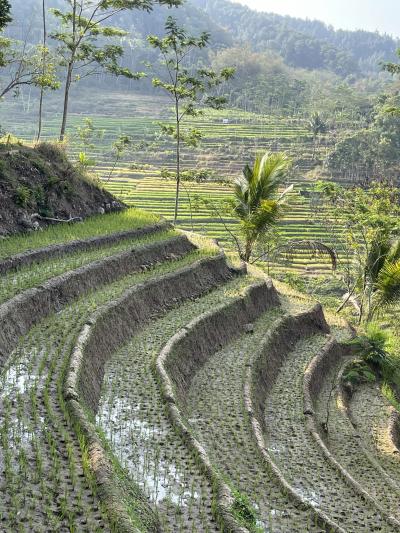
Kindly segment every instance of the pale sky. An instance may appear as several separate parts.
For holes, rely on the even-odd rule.
[[[336,28],[349,29],[363,29],[371,31],[377,30],[383,33],[388,33],[400,38],[400,0],[233,0],[236,2],[244,4],[254,9],[302,18],[317,19],[332,25]]]

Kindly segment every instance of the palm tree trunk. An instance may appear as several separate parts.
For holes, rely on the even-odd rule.
[[[251,240],[247,240],[245,246],[245,250],[243,259],[245,262],[249,262],[252,252],[253,245],[253,241]]]

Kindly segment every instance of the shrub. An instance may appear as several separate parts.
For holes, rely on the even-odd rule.
[[[53,143],[40,143],[36,148],[38,152],[48,160],[53,161],[58,160],[62,161],[66,161],[66,156],[65,151],[62,145]]]
[[[343,380],[352,384],[369,383],[374,382],[376,378],[374,374],[368,364],[362,361],[355,361],[352,365],[348,370],[343,376]]]
[[[232,507],[234,515],[238,521],[246,525],[250,531],[258,532],[257,523],[257,517],[256,512],[251,503],[248,497],[244,494],[238,491],[234,490],[233,493],[234,498],[234,502]]]
[[[25,208],[29,203],[31,199],[32,191],[27,187],[23,185],[20,185],[16,188],[15,193],[15,203],[19,206]]]
[[[392,376],[396,366],[394,357],[390,350],[392,342],[391,334],[376,323],[370,323],[366,326],[365,333],[348,342],[354,346],[356,351],[369,366],[374,370],[380,373],[383,377]]]
[[[5,161],[1,160],[0,161],[0,179],[5,179],[7,176],[6,167],[7,169]]]

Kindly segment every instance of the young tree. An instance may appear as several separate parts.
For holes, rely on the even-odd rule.
[[[114,157],[114,161],[106,181],[109,182],[115,170],[116,166],[123,156],[124,154],[133,144],[132,138],[128,135],[122,133],[112,144],[112,152]]]
[[[94,149],[96,145],[96,142],[101,141],[105,136],[105,129],[96,129],[91,118],[85,118],[83,125],[76,128],[76,136],[79,140],[77,144],[79,145],[80,151],[78,155],[78,163],[81,168],[85,170],[96,165],[96,160],[92,157],[89,156],[87,152]]]
[[[285,196],[294,189],[292,184],[280,193],[279,189],[283,186],[289,175],[291,160],[283,153],[266,153],[256,157],[253,167],[246,165],[242,176],[235,181],[234,198],[229,202],[231,208],[230,215],[239,220],[243,243],[232,231],[228,231],[233,238],[240,257],[244,261],[253,263],[261,260],[267,263],[269,269],[271,261],[282,255],[290,256],[297,250],[309,251],[312,257],[319,255],[329,256],[334,271],[337,264],[336,253],[331,247],[319,241],[305,239],[284,241],[280,237],[277,225],[284,214],[285,206]]]
[[[253,167],[246,165],[242,176],[236,180],[232,205],[233,215],[240,221],[241,229],[244,239],[244,249],[240,251],[241,259],[247,262],[250,260],[255,245],[260,238],[274,227],[283,215],[283,201],[286,191],[280,194],[278,190],[287,178],[291,162],[285,154],[281,153],[267,153],[263,155],[257,155]]]
[[[364,320],[369,321],[379,309],[400,302],[400,243],[399,239],[400,225],[399,221],[400,211],[399,204],[400,192],[398,188],[383,184],[375,184],[367,189],[357,187],[346,189],[336,185],[334,189],[321,182],[317,184],[319,191],[326,196],[326,207],[320,215],[331,221],[331,227],[342,235],[342,246],[350,260],[345,268],[346,284],[348,288],[347,297],[337,311],[342,309],[348,302],[353,301],[357,304],[360,322]]]
[[[166,124],[160,124],[163,133],[172,137],[176,142],[176,187],[174,217],[175,225],[178,217],[180,187],[181,181],[181,145],[185,144],[193,147],[197,145],[201,138],[201,132],[195,128],[183,129],[183,122],[189,117],[196,117],[204,112],[199,106],[207,106],[216,109],[221,109],[226,103],[226,98],[222,96],[213,96],[208,92],[234,75],[234,68],[225,68],[217,73],[213,70],[204,68],[190,68],[189,63],[190,56],[193,51],[205,48],[209,44],[210,35],[206,32],[201,33],[198,37],[190,36],[185,29],[179,26],[174,18],[168,17],[165,26],[166,35],[162,38],[152,35],[148,37],[149,44],[161,53],[161,61],[166,73],[165,79],[153,78],[153,85],[164,90],[171,97],[174,107],[174,125]]]
[[[116,76],[122,76],[132,79],[138,79],[144,74],[131,72],[129,69],[121,67],[118,62],[123,54],[122,46],[115,44],[104,44],[104,40],[125,36],[126,32],[118,28],[104,25],[104,23],[116,15],[126,10],[137,9],[147,11],[151,11],[155,4],[171,6],[179,6],[183,0],[65,0],[68,5],[67,10],[53,9],[53,13],[59,20],[62,28],[52,34],[52,38],[59,42],[58,52],[62,59],[62,64],[66,69],[62,123],[60,133],[60,141],[64,139],[66,129],[70,91],[72,83],[86,77],[98,74],[104,70]]]

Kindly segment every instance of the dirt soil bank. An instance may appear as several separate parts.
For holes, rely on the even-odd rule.
[[[51,219],[69,220],[75,218],[85,218],[91,215],[122,209],[124,205],[93,181],[69,161],[62,147],[47,143],[43,143],[34,148],[17,144],[0,144],[0,238],[19,232],[36,230],[53,223]]]

